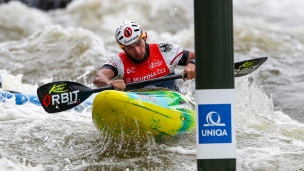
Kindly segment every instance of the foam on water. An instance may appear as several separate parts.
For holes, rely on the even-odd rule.
[[[4,90],[12,90],[34,95],[38,86],[44,83],[60,80],[73,80],[93,88],[92,79],[107,57],[120,51],[113,37],[117,25],[126,20],[134,20],[140,23],[148,33],[148,42],[170,41],[181,45],[190,50],[194,50],[193,4],[186,0],[169,0],[161,3],[151,0],[144,1],[132,0],[86,0],[74,0],[67,8],[48,12],[42,12],[25,6],[18,2],[13,2],[0,6],[0,63]],[[234,0],[234,20],[235,62],[262,56],[270,56],[259,70],[248,76],[236,78],[235,82],[236,92],[237,170],[303,170],[304,136],[302,105],[304,89],[303,64],[304,38],[300,36],[304,31],[301,18],[303,18],[302,2],[294,0],[284,2],[256,0],[245,1]],[[196,132],[190,132],[157,142],[150,140],[144,144],[134,143],[123,144],[119,141],[113,141],[107,137],[100,135],[92,122],[90,109],[79,112],[74,110],[51,114],[46,113],[42,107],[31,104],[17,105],[12,100],[6,103],[0,103],[0,170],[116,170],[123,168],[127,170],[196,170]],[[183,82],[179,80],[182,92],[193,101],[195,86],[194,81]]]

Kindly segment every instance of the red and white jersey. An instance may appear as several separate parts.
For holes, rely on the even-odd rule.
[[[180,46],[175,44],[162,42],[157,44],[149,44],[150,50],[150,55],[148,59],[144,62],[139,64],[133,62],[127,57],[125,52],[112,56],[107,60],[105,64],[110,65],[118,69],[118,75],[113,79],[124,79],[125,83],[137,82],[139,81],[148,80],[154,78],[158,78],[169,74],[174,72],[174,68],[179,62],[183,54],[184,49]]]

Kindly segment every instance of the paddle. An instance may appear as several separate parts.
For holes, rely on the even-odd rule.
[[[94,93],[100,92],[106,90],[115,89],[111,86],[96,89],[92,89],[76,82],[66,81],[56,81],[58,82],[53,82],[40,86],[37,90],[37,94],[40,101],[45,111],[49,113],[54,113],[64,111],[72,108],[78,105],[84,101],[90,96]],[[267,57],[258,58],[239,62],[235,62],[235,77],[243,76],[251,73],[263,64],[267,59]],[[173,75],[165,77],[131,83],[126,85],[127,88],[133,87],[139,85],[149,84],[159,82],[173,80],[183,78],[183,74],[179,75]]]
[[[233,65],[235,65],[235,71],[234,69],[235,75],[235,77],[238,77],[247,75],[251,73],[261,66],[268,58],[269,57],[259,57],[261,58],[257,58],[249,60],[248,60],[237,62]]]

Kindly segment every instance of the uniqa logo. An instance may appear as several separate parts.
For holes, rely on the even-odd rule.
[[[207,123],[202,126],[207,127],[212,127],[216,126],[223,127],[227,125],[225,123],[221,123],[221,119],[219,114],[217,112],[211,111],[206,116],[206,121]],[[202,129],[202,136],[228,136],[226,129]],[[215,120],[214,122],[214,118],[217,118],[216,122]]]
[[[205,126],[225,126],[225,123],[220,123],[221,117],[220,119],[220,115],[216,112],[213,111],[209,112],[206,116],[206,121],[208,123],[203,125]],[[217,120],[216,122],[214,121],[212,116],[215,115],[217,116]]]

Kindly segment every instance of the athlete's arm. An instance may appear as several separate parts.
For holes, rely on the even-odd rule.
[[[189,61],[193,59],[195,59],[195,53],[193,52],[189,52],[187,63],[188,65],[189,63]]]
[[[114,87],[116,90],[120,90],[123,91],[126,87],[126,86],[123,80],[110,80],[113,78],[116,76],[117,76],[118,72],[116,68],[110,65],[104,65],[97,73],[94,78],[93,83],[96,87],[101,87],[110,86],[110,85]]]
[[[109,83],[114,76],[115,74],[113,70],[109,68],[101,68],[97,73],[94,78],[93,80],[93,84],[97,87],[102,87],[109,86]]]
[[[184,73],[188,76],[183,80],[190,80],[195,78],[195,65],[192,63],[195,63],[195,61],[190,61],[195,59],[195,53],[188,50],[183,49],[182,47],[176,44],[168,43],[159,43],[159,47],[162,54],[167,63],[168,66],[174,67],[177,65],[181,66],[185,66],[183,73]]]
[[[183,73],[185,73],[187,77],[184,79],[185,81],[185,79],[190,80],[195,78],[195,61],[192,60],[195,60],[195,53],[191,52],[189,52],[187,60],[185,69],[184,69]]]

